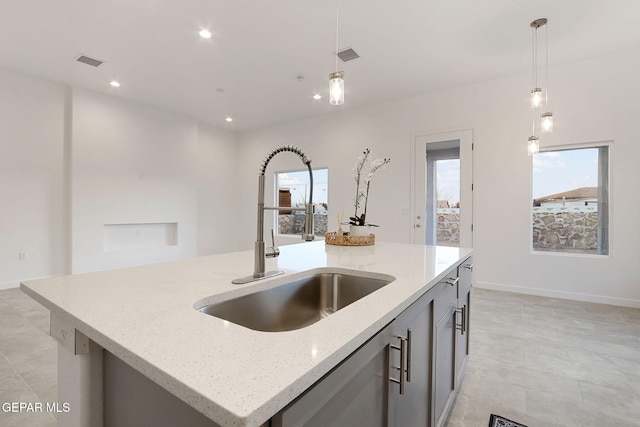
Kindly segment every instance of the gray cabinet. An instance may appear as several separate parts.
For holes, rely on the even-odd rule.
[[[459,280],[458,285],[458,302],[456,326],[457,331],[456,340],[456,381],[459,385],[463,378],[469,354],[469,343],[471,303],[471,293],[473,266],[473,260],[470,256],[459,266],[458,271]]]
[[[430,426],[431,412],[431,391],[430,387],[431,369],[431,354],[433,322],[432,299],[431,294],[427,293],[414,303],[391,323],[389,327],[392,338],[396,340],[397,345],[390,346],[390,378],[399,379],[400,371],[397,367],[402,365],[402,358],[404,352],[404,390],[400,395],[400,384],[390,379],[389,423],[390,426]],[[402,349],[403,343],[406,348],[403,353]]]
[[[420,298],[392,322],[301,396],[271,419],[272,427],[309,426],[336,426],[427,426],[431,417],[430,408],[431,340],[432,322],[431,299],[428,294]]]
[[[435,314],[434,343],[432,372],[433,378],[433,416],[431,425],[436,426],[444,425],[448,411],[453,401],[456,382],[455,375],[456,325],[457,293],[458,280],[456,272],[440,282],[436,286],[437,291],[434,302]]]
[[[389,326],[377,334],[337,367],[291,404],[271,419],[271,427],[294,426],[324,427],[329,426],[387,426],[389,400],[388,385],[388,349],[391,336]]]
[[[271,427],[312,426],[350,427],[355,426],[376,426],[429,427],[443,425],[454,399],[458,374],[462,376],[468,352],[468,327],[462,335],[462,306],[470,307],[470,273],[466,276],[465,268],[453,268],[447,276],[428,291],[384,328],[308,390],[272,418]],[[468,282],[469,286],[461,290],[461,282]]]

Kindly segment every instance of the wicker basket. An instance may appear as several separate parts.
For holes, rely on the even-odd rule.
[[[326,244],[344,246],[370,246],[375,244],[375,234],[370,234],[367,236],[352,236],[347,233],[339,234],[336,232],[327,232],[325,235],[325,240]]]

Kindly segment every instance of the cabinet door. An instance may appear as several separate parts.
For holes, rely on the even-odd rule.
[[[469,332],[470,318],[471,296],[470,290],[467,290],[466,293],[459,298],[458,303],[457,326],[456,324],[457,331],[456,338],[457,342],[456,351],[456,378],[457,384],[461,383],[469,356]]]
[[[456,378],[459,385],[462,380],[469,354],[469,344],[471,300],[471,293],[473,270],[473,258],[469,256],[460,266],[458,270],[459,277],[458,290],[458,311],[457,326],[456,369]]]
[[[395,339],[396,347],[401,347],[401,340],[406,339],[404,352],[405,354],[404,393],[400,395],[400,385],[394,382],[390,382],[389,389],[389,426],[415,427],[419,426],[424,427],[430,425],[431,415],[431,384],[430,380],[431,372],[431,357],[433,316],[432,303],[432,298],[430,294],[425,294],[400,315],[390,326],[392,345]],[[401,366],[400,360],[401,352],[390,346],[390,377],[398,378],[401,373],[394,367]]]
[[[390,341],[389,326],[387,326],[315,385],[271,419],[273,427],[303,426],[318,427],[334,426],[338,427],[365,426],[382,427],[388,425],[389,385],[389,372],[388,345]]]
[[[444,315],[437,323],[435,328],[434,357],[433,371],[434,381],[434,425],[439,427],[443,424],[452,401],[455,384],[455,348],[456,330],[455,326],[456,308],[455,302],[449,308]]]

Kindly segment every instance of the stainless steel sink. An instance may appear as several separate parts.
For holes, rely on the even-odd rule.
[[[250,294],[198,308],[200,312],[223,319],[254,330],[272,332],[296,330],[310,325],[328,316],[388,284],[395,279],[391,276],[385,275],[381,279],[334,272],[318,273]]]

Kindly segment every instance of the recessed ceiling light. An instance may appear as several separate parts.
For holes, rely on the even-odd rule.
[[[318,100],[319,100],[323,97],[319,94],[317,93],[313,95],[313,99]]]
[[[119,87],[121,86],[119,82],[115,80],[114,80],[110,82],[110,85],[113,87]]]
[[[226,120],[228,122],[232,122],[233,120],[233,118],[231,117],[226,117],[225,121]]]
[[[205,39],[210,39],[212,36],[211,32],[205,29],[202,29],[199,33],[200,37],[204,38]]]

